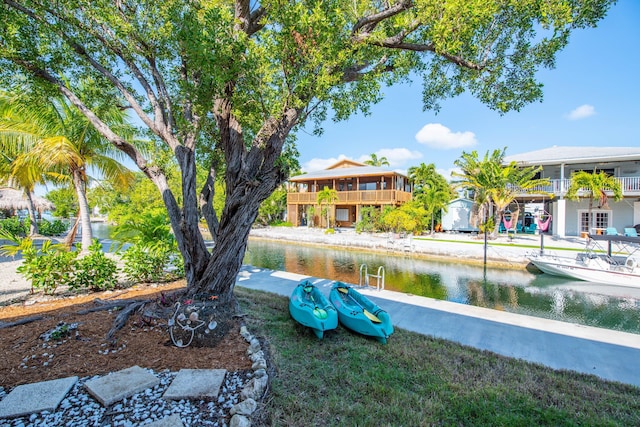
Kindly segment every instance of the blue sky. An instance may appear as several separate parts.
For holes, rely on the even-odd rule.
[[[511,112],[501,116],[467,94],[443,102],[440,113],[422,110],[420,81],[385,89],[386,99],[373,107],[370,116],[354,116],[345,122],[335,123],[329,120],[323,124],[324,134],[319,137],[299,131],[297,143],[303,170],[308,172],[325,168],[344,157],[359,161],[368,159],[371,153],[388,158],[392,169],[404,172],[411,166],[433,163],[447,179],[463,151],[476,150],[481,156],[489,150],[507,148],[507,156],[554,146],[598,146],[627,147],[640,146],[640,0],[620,0],[597,27],[573,32],[568,46],[558,55],[555,69],[539,71],[538,78],[544,85],[544,98],[542,102],[528,105],[519,112]]]

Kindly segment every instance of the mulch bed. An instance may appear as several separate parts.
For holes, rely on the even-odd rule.
[[[194,347],[178,348],[172,344],[167,327],[167,319],[150,317],[139,311],[134,312],[122,328],[115,333],[111,341],[106,338],[120,309],[103,310],[104,301],[137,301],[142,300],[159,301],[163,295],[184,288],[184,281],[160,286],[139,285],[132,289],[70,297],[61,297],[29,305],[17,304],[0,308],[0,354],[4,355],[0,368],[0,387],[11,388],[17,385],[73,376],[80,377],[102,375],[136,365],[156,371],[166,370],[177,371],[182,368],[207,369],[248,370],[252,366],[246,352],[248,345],[239,333],[241,319],[234,319],[228,332],[212,347]],[[43,334],[56,330],[59,325],[63,325],[48,341],[42,338]],[[13,326],[8,325],[31,319],[35,320]]]

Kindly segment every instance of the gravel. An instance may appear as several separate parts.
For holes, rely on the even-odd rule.
[[[140,426],[163,419],[174,414],[178,414],[185,426],[229,426],[231,408],[241,400],[240,393],[254,374],[248,371],[227,372],[217,399],[210,401],[201,400],[193,401],[182,400],[178,401],[166,400],[161,397],[177,374],[176,372],[163,371],[158,373],[148,370],[160,379],[160,385],[150,388],[105,408],[86,391],[84,384],[98,376],[81,378],[62,401],[55,412],[47,412],[11,419],[0,419],[0,426],[13,427],[46,427],[71,426],[75,427],[96,426],[106,427],[127,426]],[[0,386],[0,399],[4,398],[9,391]]]

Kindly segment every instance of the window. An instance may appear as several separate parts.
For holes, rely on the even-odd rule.
[[[338,208],[337,210],[336,208],[336,220],[339,221],[349,221],[349,209]]]
[[[591,228],[601,229],[605,229],[611,226],[611,211],[594,209],[591,213],[594,219],[593,223],[590,219],[589,212],[586,210],[582,210],[578,211],[579,219],[579,228],[580,232],[596,232]]]

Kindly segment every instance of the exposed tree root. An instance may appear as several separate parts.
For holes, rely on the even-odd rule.
[[[46,316],[42,316],[38,315],[39,316],[34,316],[21,319],[11,322],[0,322],[0,329],[8,328],[11,327],[25,324],[44,319],[45,317]]]
[[[118,314],[114,320],[113,327],[107,332],[106,339],[113,342],[115,333],[123,327],[126,323],[129,317],[137,310],[144,306],[150,300],[146,300],[142,301],[136,301],[131,303],[126,307]]]

